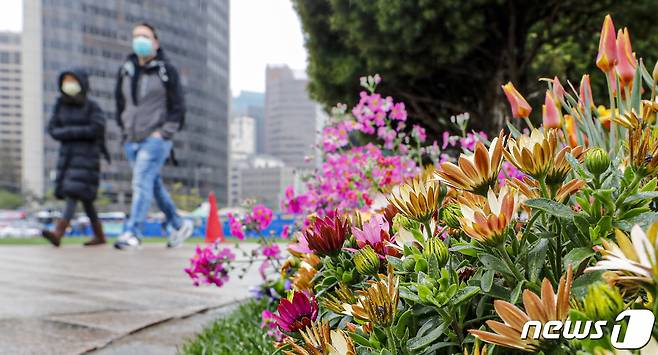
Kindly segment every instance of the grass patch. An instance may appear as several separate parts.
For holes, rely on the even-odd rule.
[[[267,308],[267,300],[251,300],[243,304],[224,318],[219,319],[209,326],[198,336],[183,345],[178,354],[183,355],[207,355],[230,354],[271,354],[275,349],[272,343],[272,339],[266,335],[266,330],[260,328],[262,311]]]

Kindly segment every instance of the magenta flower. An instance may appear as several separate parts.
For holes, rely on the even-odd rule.
[[[240,240],[244,240],[245,237],[242,224],[241,221],[234,217],[233,214],[230,213],[228,214],[230,231],[231,235],[239,239]]]
[[[284,239],[287,239],[289,237],[290,231],[290,227],[289,225],[285,225],[282,229],[281,237]]]
[[[261,204],[253,206],[252,213],[246,217],[249,225],[253,224],[258,229],[262,231],[267,228],[270,224],[272,220],[273,212],[268,208]]]
[[[406,121],[407,117],[407,114],[404,103],[400,102],[393,105],[393,106],[390,113],[389,114],[389,118],[392,120]]]
[[[275,258],[279,256],[280,252],[280,247],[276,244],[271,244],[273,245],[266,246],[263,248],[262,253],[265,257]]]
[[[229,280],[228,271],[224,265],[235,259],[235,255],[227,248],[222,249],[215,254],[213,251],[213,247],[209,246],[203,249],[197,246],[195,254],[190,260],[190,267],[183,270],[190,276],[193,281],[194,285],[198,287],[201,283],[208,284],[213,284],[220,287]]]
[[[295,332],[304,329],[316,320],[318,312],[318,305],[316,299],[312,296],[309,297],[305,292],[295,292],[291,301],[285,298],[282,298],[277,308],[278,315],[273,315],[273,317],[282,331],[291,332]]]

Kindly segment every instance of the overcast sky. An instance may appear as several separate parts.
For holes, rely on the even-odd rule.
[[[295,69],[304,69],[306,65],[306,54],[303,44],[303,38],[298,17],[294,11],[290,0],[231,0],[230,20],[231,42],[231,88],[234,95],[238,94],[240,90],[264,91],[265,83],[265,68],[267,64],[286,64]],[[22,0],[0,0],[0,30],[20,31],[22,27]]]

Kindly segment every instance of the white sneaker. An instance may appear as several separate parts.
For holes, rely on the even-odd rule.
[[[116,242],[114,243],[114,247],[119,250],[138,249],[141,244],[141,240],[135,236],[132,232],[127,231],[123,233],[118,237]]]
[[[194,223],[190,220],[183,220],[181,227],[178,229],[173,229],[167,245],[168,248],[175,248],[181,246],[187,239],[191,237],[194,229]]]

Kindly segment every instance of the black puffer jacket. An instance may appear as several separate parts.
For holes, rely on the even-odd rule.
[[[87,98],[89,87],[88,75],[81,68],[62,72],[59,77],[58,84],[61,91],[61,85],[64,75],[69,74],[75,76],[80,83],[82,91],[74,98],[62,93],[56,102],[54,111],[48,126],[49,133],[53,138],[61,143],[57,165],[57,172],[55,184],[55,196],[59,198],[69,197],[81,200],[92,200],[96,198],[100,177],[100,158],[104,142],[105,124],[105,119],[102,111],[96,102]]]

